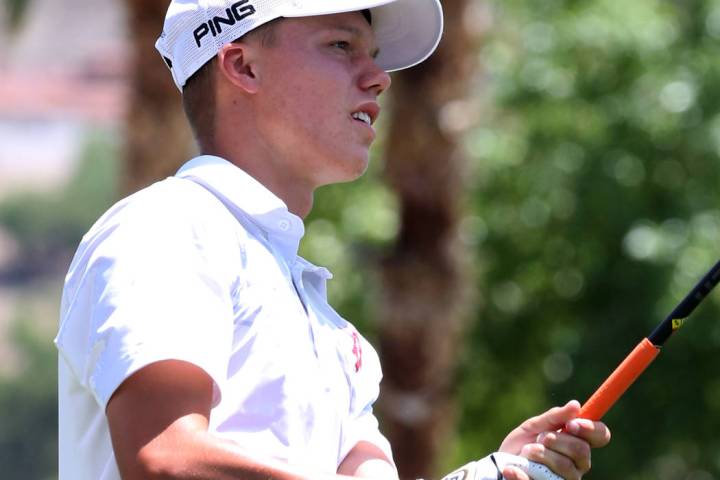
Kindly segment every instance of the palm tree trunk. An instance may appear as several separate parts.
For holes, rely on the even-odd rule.
[[[192,135],[182,110],[181,97],[159,55],[154,48],[155,41],[161,32],[169,0],[125,0],[131,43],[131,97],[125,135],[125,159],[121,189],[126,194],[133,192],[155,181],[173,174],[188,158],[192,149]]]
[[[467,262],[467,256],[458,239],[459,205],[463,195],[462,174],[464,162],[457,136],[442,125],[441,116],[448,103],[464,98],[472,72],[474,56],[471,35],[463,26],[463,15],[471,0],[448,0],[443,3],[446,17],[446,30],[441,46],[428,62],[393,77],[393,116],[386,154],[386,177],[399,198],[401,207],[401,227],[394,248],[381,264],[382,289],[383,295],[379,317],[379,348],[385,374],[379,406],[384,428],[391,442],[401,478],[431,478],[436,472],[438,457],[454,429],[454,404],[451,391],[460,344],[460,336],[469,299],[463,262]]]

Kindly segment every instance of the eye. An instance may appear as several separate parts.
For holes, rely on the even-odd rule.
[[[339,41],[333,41],[330,45],[331,47],[346,51],[350,50],[351,46],[349,42],[345,41],[341,41],[337,40]]]

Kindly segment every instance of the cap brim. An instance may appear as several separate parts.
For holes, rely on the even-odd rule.
[[[397,0],[371,9],[374,29],[377,43],[380,49],[379,54],[376,60],[378,65],[386,71],[395,71],[414,66],[428,58],[436,49],[440,41],[443,30],[443,14],[441,6],[438,0]]]
[[[429,57],[437,48],[443,32],[443,13],[439,0],[347,0],[328,2],[324,0],[311,0],[302,3],[302,11],[294,12],[287,12],[284,17],[320,15],[370,9],[372,16],[372,24],[379,50],[377,64],[386,71],[396,71],[416,65]]]

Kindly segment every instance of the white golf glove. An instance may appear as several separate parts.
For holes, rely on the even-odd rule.
[[[501,472],[507,466],[513,466],[520,469],[529,475],[532,480],[564,480],[554,473],[546,466],[530,461],[524,457],[498,452],[495,453],[478,461],[471,462],[445,476],[442,480],[505,480]]]

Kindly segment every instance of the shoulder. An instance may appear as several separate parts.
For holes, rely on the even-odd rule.
[[[115,237],[131,244],[138,242],[148,248],[166,241],[174,243],[187,241],[195,243],[199,240],[210,242],[210,246],[220,247],[232,240],[237,241],[238,235],[243,236],[244,231],[234,217],[216,197],[202,187],[188,180],[170,177],[121,200],[111,207],[89,230],[82,240],[82,245],[95,244],[99,241],[107,241],[109,237]]]
[[[237,267],[237,262],[241,261],[241,252],[249,234],[217,198],[200,186],[190,181],[172,177],[148,187],[116,203],[94,224],[82,239],[70,269],[68,280],[73,277],[82,277],[82,273],[90,269],[117,270],[121,265],[123,271],[137,272],[163,266],[192,265],[228,273]]]
[[[190,181],[174,177],[162,180],[119,201],[108,210],[93,226],[88,233],[90,235],[110,225],[124,224],[130,227],[151,224],[159,226],[168,226],[172,223],[193,224],[201,225],[206,224],[219,223],[223,220],[228,220],[229,214],[223,205],[215,197],[200,186]]]

